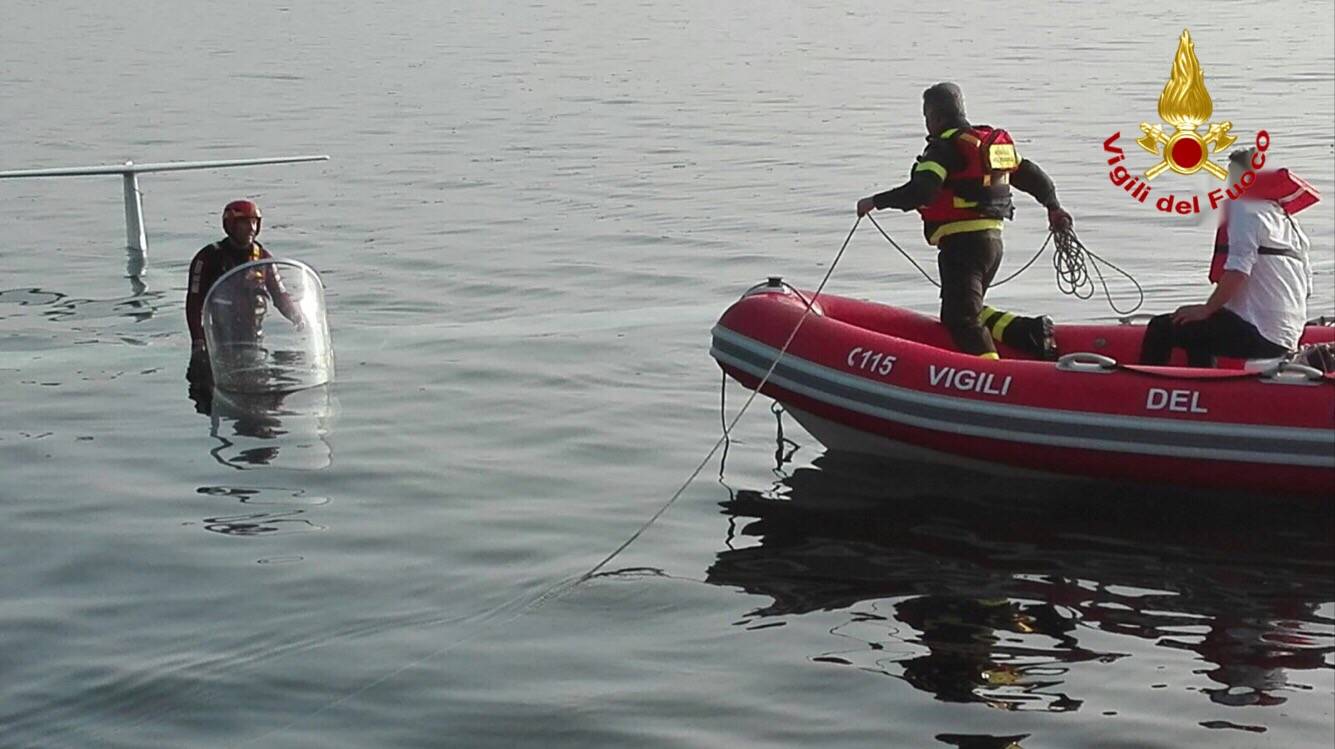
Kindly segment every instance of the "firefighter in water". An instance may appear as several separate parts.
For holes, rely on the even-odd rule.
[[[1048,209],[1049,227],[1054,231],[1070,229],[1072,218],[1060,205],[1052,181],[1036,164],[1019,156],[1008,132],[998,128],[971,125],[966,118],[961,90],[954,83],[938,83],[923,92],[923,110],[928,131],[927,146],[913,167],[909,183],[858,201],[857,212],[860,217],[875,209],[919,210],[928,243],[938,247],[938,265],[941,282],[941,318],[959,351],[992,359],[998,358],[993,338],[1040,358],[1055,360],[1057,353],[1050,317],[1023,317],[984,306],[984,297],[1002,261],[1002,221],[1013,217],[1010,186],[1029,193]]]
[[[207,363],[207,347],[202,321],[203,303],[210,289],[227,272],[245,263],[273,257],[256,239],[261,227],[262,215],[258,206],[249,200],[237,200],[226,205],[221,216],[226,237],[199,250],[191,262],[186,301],[186,316],[192,343],[192,364],[190,371],[201,375],[209,371],[207,366],[197,367]],[[298,305],[291,299],[275,267],[269,264],[253,270],[253,277],[246,280],[255,293],[249,303],[238,305],[234,313],[246,317],[238,323],[253,330],[254,336],[258,338],[269,298],[285,317],[300,329],[304,327],[305,320]]]

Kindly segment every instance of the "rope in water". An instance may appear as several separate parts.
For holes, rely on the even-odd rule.
[[[990,288],[998,287],[1017,277],[1034,264],[1051,243],[1054,247],[1053,264],[1059,291],[1086,301],[1094,295],[1095,288],[1088,269],[1092,265],[1111,308],[1120,315],[1131,315],[1144,304],[1144,290],[1131,274],[1085,247],[1072,228],[1059,231],[1050,232],[1044,242],[1033,256],[1017,270],[999,281],[990,284]],[[1106,280],[1098,264],[1105,264],[1130,280],[1137,290],[1139,300],[1130,310],[1121,310],[1113,300]],[[935,279],[881,227],[869,213],[868,218],[884,238],[922,274],[930,283],[939,288],[941,284]],[[1088,263],[1086,256],[1095,262]]]
[[[495,628],[509,623],[544,604],[562,596],[598,574],[600,570],[629,547],[675,503],[718,451],[730,439],[730,434],[767,382],[811,312],[815,302],[830,278],[862,220],[860,216],[852,227],[822,280],[810,299],[803,297],[806,308],[767,371],[733,419],[725,425],[724,432],[679,488],[634,533],[603,559],[577,578],[567,578],[551,585],[529,602],[521,605],[514,599],[478,617],[477,621]],[[313,718],[377,686],[418,665],[426,662],[484,633],[485,629],[479,628],[434,650],[426,655],[386,672],[356,688],[285,724],[242,742],[245,746],[260,741],[274,734],[294,727],[299,720]],[[510,614],[496,622],[497,617],[507,608],[513,609]]]
[[[732,431],[766,384],[801,328],[810,315],[814,305],[842,257],[861,221],[860,216],[855,222],[832,261],[824,277],[811,297],[805,300],[805,309],[768,369],[735,416],[724,428],[723,433],[685,481],[664,504],[625,541],[591,569],[575,581],[573,587],[591,578],[636,540],[674,504],[709,462],[717,451],[728,442]]]
[[[815,303],[827,284],[861,222],[861,215],[850,230],[817,288],[809,299],[794,290],[805,303],[803,312],[769,367],[731,421],[727,421],[720,401],[723,433],[681,485],[636,531],[604,558],[577,578],[563,580],[552,585],[527,604],[519,604],[515,598],[478,618],[482,623],[491,620],[507,608],[513,608],[512,613],[492,626],[505,625],[551,600],[562,596],[593,577],[643,535],[682,495],[718,451],[729,443],[731,434],[770,378],[811,313]],[[1054,264],[1062,291],[1087,300],[1093,291],[1082,253],[1108,264],[1135,282],[1128,273],[1086,249],[1072,231],[1049,234],[1049,240],[1056,238]],[[463,637],[446,644],[423,657],[402,665],[319,707],[303,717],[312,718],[406,671],[482,634],[486,630],[478,629]],[[933,284],[939,286],[880,226],[871,215],[866,215],[881,234]],[[299,719],[295,718],[288,723],[243,742],[248,745],[294,726]],[[1047,240],[1038,253],[1017,271],[996,285],[1012,279],[1031,266],[1047,246]],[[1087,284],[1091,287],[1088,294],[1081,296],[1076,292]],[[1095,270],[1102,282],[1104,278],[1095,263]]]

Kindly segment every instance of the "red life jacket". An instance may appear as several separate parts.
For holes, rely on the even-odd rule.
[[[1278,203],[1287,215],[1291,216],[1320,201],[1320,194],[1311,184],[1293,174],[1287,168],[1256,172],[1256,179],[1240,198],[1250,200],[1266,200]],[[1212,259],[1209,271],[1209,281],[1216,284],[1222,276],[1228,253],[1227,211],[1225,211],[1217,228]]]
[[[964,167],[945,175],[942,189],[933,202],[918,209],[924,223],[928,242],[935,245],[940,237],[953,233],[998,228],[1002,219],[1012,219],[1014,212],[1009,182],[1010,174],[1018,168],[1020,159],[1008,131],[988,126],[971,126],[947,130],[935,137],[954,146]]]

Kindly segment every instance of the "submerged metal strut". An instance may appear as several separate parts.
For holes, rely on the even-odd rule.
[[[106,175],[121,175],[123,181],[127,247],[145,259],[148,245],[145,232],[141,194],[137,178],[140,173],[197,170],[319,161],[329,160],[329,155],[302,155],[294,156],[245,159],[136,164],[131,160],[119,165],[0,171],[0,179]]]

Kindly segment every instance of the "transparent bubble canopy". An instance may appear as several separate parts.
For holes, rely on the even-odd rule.
[[[223,390],[245,393],[284,392],[322,385],[334,379],[334,364],[321,280],[314,270],[299,261],[277,258],[266,258],[241,265],[224,274],[208,291],[203,306],[203,323],[215,386]]]

